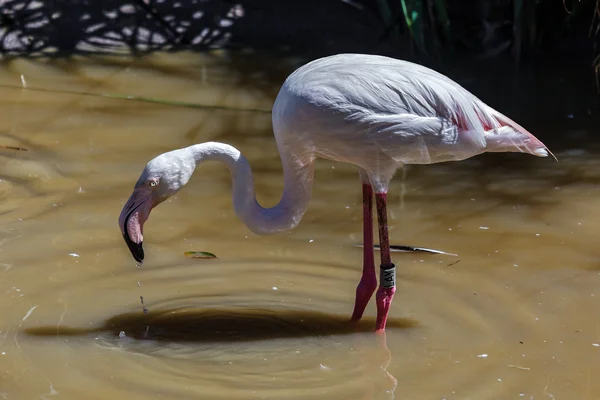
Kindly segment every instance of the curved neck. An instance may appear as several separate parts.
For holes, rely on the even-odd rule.
[[[287,231],[293,228],[299,223],[305,212],[310,201],[314,169],[314,160],[298,160],[280,152],[284,175],[284,192],[278,204],[271,208],[263,208],[256,199],[253,174],[247,159],[234,147],[223,143],[213,142],[208,142],[188,147],[189,148],[197,165],[205,161],[219,161],[225,163],[231,172],[233,183],[233,205],[236,214],[252,232],[259,234],[266,234]]]

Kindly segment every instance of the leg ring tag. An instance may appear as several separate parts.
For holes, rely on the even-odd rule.
[[[390,264],[392,265],[381,266],[380,271],[380,286],[387,288],[391,288],[396,286],[396,269],[395,264]]]

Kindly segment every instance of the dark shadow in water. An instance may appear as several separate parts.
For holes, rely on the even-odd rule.
[[[120,314],[107,319],[101,327],[95,328],[58,327],[54,325],[28,328],[23,331],[27,334],[34,336],[83,336],[100,333],[116,337],[123,331],[129,339],[171,342],[240,342],[287,338],[299,338],[349,334],[374,331],[375,322],[373,318],[365,318],[359,322],[351,322],[348,315],[338,315],[306,310],[275,310],[252,308],[186,309],[151,310],[148,314],[137,312]],[[407,319],[388,319],[387,330],[412,328],[418,325],[417,320]]]

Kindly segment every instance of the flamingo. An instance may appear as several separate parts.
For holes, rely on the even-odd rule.
[[[391,260],[386,205],[386,199],[389,183],[397,169],[405,164],[425,164],[463,160],[485,152],[522,152],[541,157],[554,156],[545,145],[521,126],[487,105],[451,79],[433,70],[414,63],[376,55],[340,54],[314,60],[295,70],[283,83],[272,109],[273,130],[284,173],[284,191],[279,203],[271,208],[264,208],[256,201],[253,174],[249,163],[239,150],[225,143],[207,142],[163,153],[147,163],[119,217],[121,233],[134,259],[143,263],[143,226],[153,208],[183,188],[188,182],[198,164],[207,161],[218,161],[228,165],[232,178],[233,205],[236,215],[256,234],[271,234],[291,230],[300,222],[307,208],[311,195],[315,160],[319,157],[356,165],[362,186],[363,214],[363,263],[362,276],[356,289],[354,308],[351,320],[360,320],[377,286],[374,256],[372,203],[375,197],[381,258],[379,287],[376,294],[377,313],[375,331],[384,331],[389,311],[396,289],[396,266]]]

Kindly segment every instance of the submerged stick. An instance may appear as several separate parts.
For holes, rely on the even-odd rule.
[[[144,300],[143,296],[140,296],[141,303],[142,305],[142,309],[144,314],[148,314],[149,310],[145,307]]]
[[[445,252],[440,250],[430,249],[421,247],[417,247],[405,245],[390,245],[390,252],[422,252],[434,254],[439,254],[446,255],[457,256],[457,254]],[[374,246],[374,250],[380,250],[380,246],[376,244]],[[365,246],[362,244],[358,244],[355,246],[362,248]]]
[[[13,150],[22,151],[28,151],[28,149],[20,147],[10,146],[4,145],[0,145],[0,148]]]

